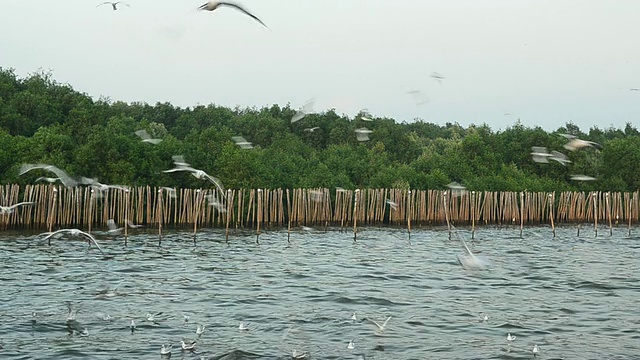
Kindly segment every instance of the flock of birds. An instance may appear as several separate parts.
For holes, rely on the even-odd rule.
[[[553,150],[550,153],[546,147],[537,146],[533,146],[531,154],[534,162],[539,163],[549,163],[550,160],[556,161],[564,166],[571,162],[566,154]],[[591,141],[580,139],[573,135],[567,134],[559,134],[569,140],[564,144],[564,148],[570,151],[574,152],[582,149],[593,148],[600,150],[604,147],[601,144]],[[581,174],[571,175],[571,180],[578,181],[593,181],[597,178]]]

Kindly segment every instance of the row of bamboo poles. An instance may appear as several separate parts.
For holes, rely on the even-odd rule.
[[[147,186],[128,189],[110,189],[103,193],[88,187],[67,188],[62,186],[36,184],[21,188],[17,185],[0,186],[0,205],[5,207],[21,202],[34,202],[8,211],[0,212],[0,229],[56,229],[74,227],[85,229],[103,228],[111,218],[121,227],[128,221],[150,227],[179,227],[193,226],[195,231],[198,227],[247,228],[260,230],[265,228],[311,226],[338,226],[342,228],[361,225],[386,226],[413,226],[463,224],[475,226],[488,224],[509,225],[541,224],[603,222],[608,225],[621,223],[630,224],[639,222],[639,192],[559,192],[514,192],[384,189],[367,189],[331,191],[327,189],[228,189],[225,194],[216,194],[210,189],[179,189],[173,194],[161,189]],[[212,194],[217,202],[211,203]]]

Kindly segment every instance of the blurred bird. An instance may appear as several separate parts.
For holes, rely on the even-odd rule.
[[[245,9],[238,5],[233,3],[227,2],[213,1],[209,1],[199,7],[199,10],[213,11],[217,9],[221,6],[226,6],[234,8],[240,11],[249,16],[261,24],[268,29],[268,27],[257,17]]]
[[[49,240],[50,245],[50,239],[56,236],[66,234],[71,236],[80,237],[85,237],[97,247],[100,252],[104,255],[104,253],[97,242],[95,238],[90,234],[82,231],[78,229],[61,229],[54,232],[50,232],[39,234],[42,235],[46,235],[42,240]]]
[[[596,178],[584,175],[578,174],[580,175],[573,175],[571,176],[571,180],[578,181],[591,181],[596,180]]]
[[[594,147],[598,149],[602,149],[603,148],[601,144],[594,142],[580,139],[573,135],[567,134],[559,134],[569,140],[564,146],[567,150],[574,151],[589,147]]]
[[[318,126],[310,128],[305,128],[304,131],[310,132],[314,132],[315,130],[319,130],[320,128],[321,127],[316,127]]]
[[[144,142],[154,144],[154,145],[159,143],[163,140],[162,139],[152,138],[151,137],[146,130],[142,129],[135,132],[135,134],[141,138],[143,143]]]
[[[96,6],[97,7],[104,5],[109,4],[111,5],[114,11],[119,9],[117,7],[119,4],[122,5],[129,7],[130,5],[122,1],[118,1],[116,2],[104,2]]]
[[[531,149],[532,149],[531,155],[534,162],[541,163],[548,163],[548,159],[552,156],[548,151],[546,147],[533,146]]]
[[[311,98],[297,111],[291,119],[291,123],[297,122],[298,121],[302,119],[308,114],[313,112],[313,107],[315,103],[315,98]]]
[[[370,140],[369,136],[373,131],[368,129],[364,127],[360,128],[355,130],[357,140],[361,142],[368,141]]]
[[[442,83],[442,79],[443,81],[445,78],[444,76],[436,72],[434,72],[429,76],[434,79],[440,83]]]
[[[539,352],[539,349],[536,343],[533,347],[532,352],[535,358],[537,356]]]
[[[561,165],[566,166],[567,163],[571,163],[571,162],[565,154],[559,152],[554,150],[554,151],[551,152],[549,159],[552,160],[559,162]]]
[[[35,202],[19,202],[21,203],[14,204],[10,206],[0,206],[0,215],[8,214],[6,215],[8,215],[13,213],[16,208],[20,206],[31,205],[35,204]]]
[[[29,171],[37,169],[41,169],[52,172],[57,175],[63,185],[67,187],[73,187],[78,185],[78,182],[70,176],[64,171],[52,165],[44,164],[23,164],[20,169],[19,175],[22,175]]]
[[[407,94],[411,95],[413,98],[416,105],[421,105],[425,104],[429,102],[429,100],[425,94],[422,91],[418,90],[409,90],[411,91],[407,91]]]
[[[252,149],[253,147],[252,143],[247,141],[246,139],[241,136],[233,136],[232,138],[234,141],[236,145],[243,149]]]
[[[203,180],[207,180],[214,184],[219,191],[224,195],[224,190],[222,182],[218,179],[208,174],[202,170],[196,169],[190,166],[188,163],[184,162],[184,158],[180,155],[173,156],[175,168],[163,171],[165,173],[169,173],[183,171],[190,172],[195,178]]]

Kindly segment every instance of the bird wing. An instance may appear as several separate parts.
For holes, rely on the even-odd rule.
[[[238,5],[233,3],[225,2],[219,2],[220,7],[221,6],[227,6],[232,7],[242,12],[251,17],[258,22],[268,29],[268,26],[265,24],[257,17],[245,9]]]
[[[178,167],[171,169],[162,171],[165,173],[168,173],[182,171],[186,171],[193,172],[196,170],[194,169],[189,167],[179,166]]]
[[[113,4],[110,2],[104,2],[99,4],[95,7],[97,7],[107,4]]]
[[[366,320],[377,326],[380,329],[382,329],[382,326],[374,320],[372,319],[366,318]]]
[[[101,253],[103,256],[104,254],[104,253],[94,237],[91,234],[81,231],[78,233],[86,237],[95,244],[98,249]]]
[[[10,209],[14,209],[18,207],[18,206],[27,205],[32,205],[36,203],[34,202],[21,202],[16,204],[15,204],[8,207]]]
[[[135,131],[135,134],[141,138],[141,139],[146,140],[151,139],[151,137],[146,130],[142,129],[141,130]]]
[[[389,316],[385,321],[382,326],[383,328],[386,327],[387,324],[391,318],[391,316]]]

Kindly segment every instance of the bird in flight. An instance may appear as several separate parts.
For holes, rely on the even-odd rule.
[[[236,4],[228,2],[213,1],[209,1],[201,6],[200,5],[199,10],[213,11],[217,9],[222,6],[226,6],[234,8],[240,11],[249,16],[261,24],[268,29],[267,25],[263,23],[260,19],[242,7]]]
[[[106,4],[110,4],[115,12],[115,10],[118,10],[117,5],[118,7],[118,4],[127,6],[128,8],[130,5],[122,1],[118,1],[116,2],[104,2],[96,6],[98,7]]]

